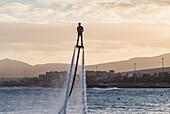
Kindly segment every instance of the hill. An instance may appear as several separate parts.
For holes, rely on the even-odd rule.
[[[9,77],[34,77],[39,75],[48,71],[68,71],[69,69],[70,64],[56,63],[40,64],[33,66],[23,62],[9,59],[2,59],[4,60],[0,60],[0,77],[8,78]],[[86,66],[86,70],[96,70],[96,66],[97,66],[97,70],[105,71],[114,70],[117,72],[122,72],[133,71],[134,69],[134,63],[136,63],[136,68],[137,70],[148,69],[152,69],[159,68],[162,66],[162,59],[160,58],[164,58],[164,62],[165,66],[166,67],[170,66],[170,53],[169,53],[161,55],[152,57],[138,57],[132,58],[128,60],[113,62],[106,63],[94,65],[88,65]],[[151,70],[147,70],[148,73]],[[168,67],[167,69],[169,69]]]
[[[0,60],[0,69],[15,69],[13,68],[18,69],[31,68],[32,66],[26,63],[19,61],[8,59],[2,59],[4,60]]]
[[[41,64],[33,66],[23,62],[9,59],[2,59],[4,60],[0,60],[0,77],[8,78],[15,77],[35,77],[39,75],[40,74],[44,73],[48,71],[52,71],[56,70],[61,71],[65,71],[69,69],[69,64],[52,63],[46,64]]]
[[[160,58],[164,58],[164,66],[166,67],[170,66],[170,53],[166,54],[160,55],[159,56],[149,57],[138,57],[132,58],[128,60],[121,61],[115,62],[104,63],[102,64],[92,65],[86,66],[86,70],[96,70],[96,66],[97,66],[97,70],[102,70],[106,71],[111,70],[115,70],[117,72],[121,72],[130,71],[134,70],[134,63],[136,63],[136,68],[137,70],[148,69],[158,68],[162,67],[162,59]]]

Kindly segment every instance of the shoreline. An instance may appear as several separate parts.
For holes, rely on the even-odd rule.
[[[92,85],[87,85],[87,88],[170,88],[170,84],[158,84],[160,85],[156,84],[101,84],[97,85],[96,84]],[[52,86],[45,86],[31,85],[26,85],[28,86],[22,85],[0,85],[0,89],[2,87],[28,87],[32,88],[36,87],[49,88],[56,88],[58,87]]]
[[[97,88],[95,87],[100,88],[115,88],[113,87],[120,88],[170,88],[170,84],[158,84],[160,85],[156,84],[102,84],[98,85],[88,85],[87,88]]]

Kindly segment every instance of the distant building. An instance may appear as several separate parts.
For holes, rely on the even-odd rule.
[[[113,83],[116,75],[114,70],[110,70],[109,72],[105,71],[86,71],[86,81],[88,86],[91,86],[99,84],[104,84],[108,83],[106,84]]]

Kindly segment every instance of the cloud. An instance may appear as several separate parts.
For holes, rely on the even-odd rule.
[[[112,14],[111,12],[115,12],[117,15],[118,13],[121,18],[122,16],[122,21],[125,20],[123,21],[127,20],[127,22],[148,22],[146,23],[155,22],[159,23],[162,22],[169,22],[167,18],[168,17],[170,16],[169,14],[170,6],[169,2],[166,0],[160,2],[159,0],[147,0],[143,1],[139,0],[134,1],[130,0],[129,1],[125,0],[121,0],[119,1],[104,3],[100,3],[100,6],[103,7],[104,10],[102,11],[108,11]],[[166,14],[168,15],[165,15]]]
[[[73,4],[81,1],[83,0],[36,0],[38,3],[43,4],[52,4],[56,3],[57,5],[57,3],[64,4]]]
[[[15,17],[5,13],[1,13],[0,16],[0,22],[12,22],[10,21],[14,22],[18,21],[18,18]]]
[[[14,12],[18,12],[29,11],[30,7],[30,6],[19,3],[8,3],[1,5],[1,11],[7,11]]]
[[[39,3],[44,4],[51,4],[57,2],[56,0],[35,0]]]
[[[146,1],[138,0],[120,0],[116,1],[110,0],[76,0],[36,0],[36,2],[32,2],[32,5],[31,3],[26,1],[18,2],[10,2],[8,1],[0,3],[0,13],[3,14],[9,15],[8,21],[15,21],[9,17],[13,17],[16,18],[16,21],[27,21],[34,20],[42,22],[44,21],[53,22],[75,22],[79,21],[88,22],[102,22],[123,23],[131,23],[135,22],[152,23],[170,23],[169,19],[170,17],[170,4],[169,0],[144,0]],[[0,20],[4,20],[6,19],[2,19]]]
[[[31,44],[27,43],[1,43],[1,51],[16,51],[16,50],[21,52],[22,51],[30,51],[34,50],[34,52],[48,52],[46,51],[50,52],[54,52],[65,51],[63,50],[57,45],[40,44],[35,44],[29,43]]]
[[[30,12],[30,16],[31,15],[38,18],[45,17],[50,15],[54,13],[55,11],[53,9],[47,8],[35,8],[35,10],[34,8],[32,12]]]

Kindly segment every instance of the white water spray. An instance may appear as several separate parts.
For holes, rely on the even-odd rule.
[[[86,80],[85,76],[84,61],[84,47],[79,46],[74,48],[72,59],[70,67],[70,70],[68,76],[66,91],[65,97],[64,104],[59,113],[58,114],[75,114],[87,114],[86,109]],[[79,56],[82,51],[81,65],[78,64],[79,60]],[[77,72],[77,71],[79,67],[81,67],[81,71],[79,75]],[[77,54],[76,63],[76,64],[74,63],[76,54]],[[74,68],[74,72],[73,74],[73,70]],[[75,52],[78,51],[77,53]]]

